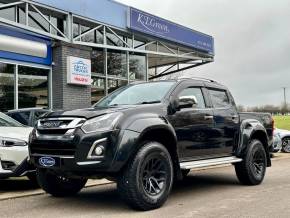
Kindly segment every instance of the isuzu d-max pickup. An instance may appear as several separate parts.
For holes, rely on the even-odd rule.
[[[247,185],[258,185],[263,181],[267,167],[271,166],[269,147],[272,143],[273,125],[272,117],[268,114],[243,113],[241,117],[237,111],[233,97],[226,87],[214,81],[205,79],[180,79],[174,80],[147,82],[132,84],[118,89],[102,99],[91,108],[68,111],[58,111],[50,113],[38,121],[37,125],[31,133],[29,141],[30,160],[37,168],[38,182],[44,190],[54,196],[65,196],[75,194],[83,188],[88,178],[106,178],[116,181],[118,190],[129,205],[137,209],[148,210],[160,207],[164,204],[171,190],[173,182],[186,176],[191,169],[223,164],[233,164],[238,178],[241,183]]]

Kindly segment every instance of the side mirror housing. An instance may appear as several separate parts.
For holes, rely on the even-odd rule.
[[[187,108],[191,108],[195,105],[197,104],[197,100],[195,96],[182,96],[178,98],[178,104],[177,108],[180,109]]]

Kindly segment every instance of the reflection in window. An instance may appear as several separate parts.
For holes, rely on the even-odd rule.
[[[13,8],[7,8],[5,9],[1,9],[0,17],[11,21],[15,21],[15,9]],[[2,3],[0,3],[0,6],[4,4]]]
[[[94,50],[93,49],[91,58],[92,68],[92,72],[95,73],[104,75],[104,51],[102,50]]]
[[[108,65],[108,75],[112,75],[113,76],[127,78],[127,64],[126,53],[121,51],[114,51],[108,50],[107,57],[109,58],[107,59]]]
[[[29,20],[29,26],[33,27],[34,28],[48,32],[49,30],[49,24],[39,13],[32,11],[29,12],[29,14],[28,18],[29,16],[28,22]],[[49,17],[45,15],[46,18],[49,19]]]
[[[48,70],[39,69],[35,68],[20,66],[19,65],[18,82],[18,102],[19,108],[40,107],[48,107]]]
[[[94,43],[95,41],[95,36],[94,31],[86,34],[82,37],[81,36],[81,41]],[[86,32],[92,28],[85,26],[81,26],[81,34],[85,33]]]
[[[103,97],[105,96],[105,80],[104,78],[96,77],[92,77],[91,95],[91,104],[95,104],[97,102]]]
[[[17,12],[18,22],[21,24],[25,24],[26,22],[26,17],[25,10],[23,8],[19,7],[18,8]]]
[[[142,55],[134,54],[130,54],[129,59],[129,70],[130,80],[145,80],[146,76],[146,56]]]
[[[123,47],[121,46],[125,46],[124,42],[121,41],[123,40],[121,40],[115,35],[112,33],[108,32],[106,33],[107,39],[107,44],[109,45]],[[124,39],[123,39],[124,41],[126,40]]]
[[[196,105],[193,105],[193,107],[198,108],[205,108],[205,103],[204,98],[202,92],[200,88],[193,88],[189,87],[191,88],[187,88],[180,92],[179,97],[186,96],[194,96],[196,100]]]
[[[229,98],[228,97],[226,91],[222,90],[215,90],[211,89],[209,90],[212,102],[214,107],[217,108],[221,108],[225,107],[230,106]]]
[[[14,108],[14,65],[8,64],[0,63],[0,111],[5,111],[10,110]]]
[[[74,38],[80,35],[80,31],[79,28],[80,30],[80,25],[76,23],[73,23],[73,36]],[[79,41],[79,40],[80,39],[76,40]]]
[[[128,82],[124,80],[117,80],[109,79],[108,82],[108,93],[110,93],[114,91],[119,88],[128,84]]]

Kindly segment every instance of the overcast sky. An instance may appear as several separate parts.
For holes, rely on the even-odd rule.
[[[212,35],[215,40],[215,49],[216,51],[215,62],[210,64],[191,69],[189,74],[199,76],[215,79],[228,86],[235,98],[237,103],[247,106],[270,104],[280,105],[283,100],[283,86],[288,86],[287,97],[287,101],[290,102],[290,0],[278,0],[274,1],[258,0],[177,0],[119,0],[119,2],[132,6],[181,24],[202,32]]]

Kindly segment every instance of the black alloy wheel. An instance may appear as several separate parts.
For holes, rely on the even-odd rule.
[[[165,164],[167,163],[163,160],[158,158],[158,155],[154,156],[149,159],[148,158],[144,164],[144,166],[141,170],[142,178],[142,182],[144,190],[151,196],[155,196],[161,193],[164,189],[166,185],[167,176],[166,173],[166,169]]]
[[[235,168],[236,174],[239,180],[242,184],[249,185],[256,185],[261,184],[263,180],[266,172],[267,162],[267,157],[265,149],[261,141],[255,139],[253,140],[252,140],[248,146],[243,158],[243,161],[235,164]]]
[[[121,197],[128,203],[128,205],[135,209],[142,210],[152,210],[161,207],[167,199],[172,187],[173,181],[173,164],[168,150],[161,144],[157,142],[145,142],[129,162],[118,179],[117,187]]]

